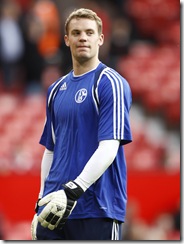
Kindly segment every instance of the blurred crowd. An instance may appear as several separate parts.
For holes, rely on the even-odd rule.
[[[121,66],[121,59],[136,50],[131,51],[133,45],[139,41],[144,41],[143,45],[149,43],[151,48],[160,44],[175,44],[175,48],[179,48],[180,28],[179,22],[180,20],[180,2],[175,0],[167,1],[153,1],[153,3],[147,0],[142,0],[134,1],[130,0],[108,1],[71,0],[67,1],[51,0],[1,0],[0,5],[0,60],[1,76],[0,80],[1,90],[8,90],[21,88],[27,91],[33,91],[42,89],[46,87],[57,77],[68,72],[71,68],[71,62],[70,53],[63,40],[65,19],[69,12],[74,9],[80,7],[92,8],[103,19],[103,30],[105,37],[105,43],[100,51],[100,57],[102,61],[114,68]],[[122,67],[118,69],[124,74]],[[139,46],[136,48],[143,52]],[[167,49],[164,54],[167,55]],[[167,61],[165,56],[164,62]]]
[[[180,2],[176,0],[159,0],[155,1],[145,0],[100,0],[0,0],[0,131],[1,135],[0,140],[0,173],[5,174],[9,171],[21,173],[28,172],[39,172],[40,162],[43,148],[37,145],[44,121],[45,111],[45,93],[49,85],[59,77],[71,70],[71,60],[69,48],[64,45],[64,24],[66,16],[75,8],[84,7],[93,9],[103,19],[103,32],[105,36],[105,42],[100,51],[100,60],[118,71],[129,81],[133,95],[133,102],[131,115],[134,143],[126,148],[128,170],[154,170],[163,169],[167,171],[180,171]],[[180,212],[178,208],[175,214],[165,213],[156,220],[152,226],[148,226],[144,221],[139,219],[134,221],[130,213],[126,224],[124,236],[128,240],[153,240],[157,239],[165,240],[171,238],[179,238]]]
[[[63,42],[64,28],[64,21],[69,11],[79,7],[92,7],[100,16],[104,23],[105,44],[101,51],[101,60],[111,65],[115,66],[117,57],[126,53],[130,44],[131,33],[131,25],[127,18],[117,9],[122,5],[121,1],[115,5],[109,1],[101,1],[100,3],[97,1],[63,1],[39,0],[23,1],[8,0],[1,1],[0,26],[0,42],[1,86],[1,90],[19,90],[26,92],[32,92],[39,91],[45,88],[56,78],[60,75],[67,73],[71,68],[71,60],[69,51]]]

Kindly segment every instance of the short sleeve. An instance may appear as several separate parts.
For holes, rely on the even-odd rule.
[[[51,110],[49,106],[49,99],[52,87],[49,87],[47,94],[46,105],[46,118],[44,128],[41,136],[40,141],[39,143],[44,146],[49,150],[53,151],[54,147],[53,134],[52,121],[51,114]]]
[[[99,141],[104,140],[113,139],[120,140],[122,145],[126,144],[132,141],[132,138],[130,126],[129,112],[131,107],[132,101],[132,96],[129,84],[121,75],[112,69],[107,68],[98,84],[98,88],[97,89],[98,93],[99,107],[99,118],[98,139]]]

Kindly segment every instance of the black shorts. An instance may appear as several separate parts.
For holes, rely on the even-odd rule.
[[[103,218],[96,218],[94,219],[78,219],[72,220],[68,219],[65,225],[62,230],[50,230],[41,226],[39,222],[38,224],[37,229],[37,239],[40,240],[122,240],[122,224],[117,221],[111,220],[113,219]]]

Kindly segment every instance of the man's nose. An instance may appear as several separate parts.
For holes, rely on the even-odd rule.
[[[86,41],[87,38],[86,33],[82,32],[80,35],[80,41]]]

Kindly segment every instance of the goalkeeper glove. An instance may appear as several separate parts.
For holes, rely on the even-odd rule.
[[[37,240],[36,231],[38,222],[38,218],[37,214],[35,214],[31,223],[31,234],[32,240]]]
[[[39,200],[40,202],[40,197],[37,201],[35,206],[35,210],[36,214],[35,214],[31,223],[31,234],[32,240],[37,240],[36,231],[37,230],[38,218],[37,214],[39,206],[38,205]]]
[[[55,192],[49,194],[44,197],[39,201],[38,205],[41,206],[46,205],[38,217],[38,221],[40,222],[43,227],[48,228],[51,230],[58,229],[62,229],[69,216],[72,212],[74,208],[76,205],[78,199],[84,192],[82,188],[77,184],[73,181],[71,181],[63,185],[64,190],[59,190]]]

